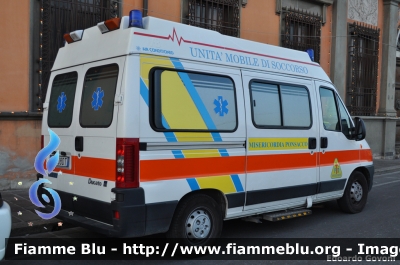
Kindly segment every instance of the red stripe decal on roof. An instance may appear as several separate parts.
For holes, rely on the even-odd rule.
[[[168,36],[162,36],[138,32],[134,32],[135,36],[136,35],[147,37],[163,39],[168,40],[172,40],[172,42],[175,42],[175,37],[177,41],[179,46],[183,42],[188,43],[215,48],[220,49],[232,51],[239,52],[247,54],[260,56],[275,59],[293,62],[302,64],[306,64],[318,67],[320,67],[320,65],[316,63],[312,63],[299,61],[280,57],[267,55],[248,51],[242,50],[226,47],[209,44],[205,43],[186,40],[182,37],[178,37],[178,36],[174,27],[172,35],[172,37],[170,33]]]

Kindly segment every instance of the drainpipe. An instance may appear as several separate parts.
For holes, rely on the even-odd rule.
[[[148,13],[148,0],[143,0],[143,17],[146,17]]]

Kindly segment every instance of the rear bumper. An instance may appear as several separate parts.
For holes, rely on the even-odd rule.
[[[145,202],[144,190],[140,188],[123,189],[113,188],[112,190],[116,195],[116,199],[110,203],[107,203],[82,196],[56,190],[61,199],[61,212],[55,217],[67,222],[112,237],[138,237],[151,234],[162,233],[168,231],[176,206],[179,201],[172,201],[159,203],[147,204]],[[52,212],[53,208],[51,205],[47,205],[45,209]],[[119,219],[114,218],[114,212],[119,211]],[[39,194],[41,198],[41,194],[45,189],[39,189]]]

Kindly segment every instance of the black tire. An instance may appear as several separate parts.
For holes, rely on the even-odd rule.
[[[167,238],[178,240],[181,244],[188,245],[211,245],[214,239],[220,236],[222,229],[223,218],[221,213],[220,208],[215,200],[209,196],[204,194],[195,194],[187,198],[180,202],[176,210],[168,232],[166,234]]]
[[[341,210],[347,213],[357,213],[361,212],[364,208],[366,204],[368,195],[368,185],[367,181],[365,177],[361,172],[356,171],[351,174],[349,179],[342,198],[337,201]]]

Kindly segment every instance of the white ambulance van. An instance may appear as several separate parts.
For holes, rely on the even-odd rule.
[[[362,119],[356,118],[354,123],[330,80],[319,64],[312,61],[307,53],[222,35],[217,32],[151,17],[136,19],[132,16],[112,19],[101,23],[94,27],[69,33],[64,36],[67,42],[59,51],[53,67],[43,111],[42,142],[45,146],[50,140],[48,129],[53,131],[62,139],[58,149],[60,157],[57,169],[47,177],[53,184],[47,186],[57,191],[61,198],[62,209],[57,218],[110,236],[121,237],[135,237],[166,232],[168,237],[184,239],[188,244],[205,244],[221,234],[223,220],[253,216],[273,221],[311,214],[310,208],[313,204],[336,199],[344,212],[357,213],[363,210],[373,183],[374,167],[370,148],[365,139],[365,127]]]

